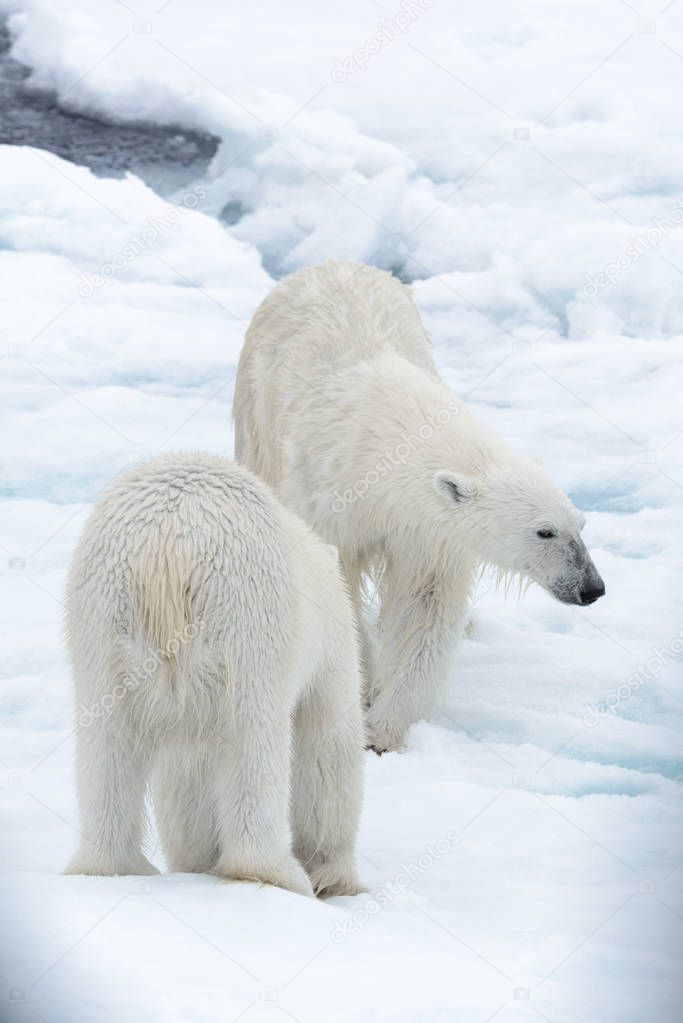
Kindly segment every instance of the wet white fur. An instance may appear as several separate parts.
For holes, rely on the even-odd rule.
[[[334,548],[323,544],[245,468],[205,453],[162,456],[121,476],[91,514],[74,556],[68,583],[68,633],[78,709],[77,776],[82,842],[67,871],[92,874],[139,874],[156,872],[141,852],[146,785],[151,778],[157,822],[168,867],[175,871],[212,871],[225,878],[256,879],[309,895],[359,892],[353,854],[361,796],[362,726],[359,677],[352,612]]]
[[[474,417],[437,375],[429,341],[408,288],[374,267],[329,263],[294,274],[277,285],[257,311],[250,326],[239,365],[234,404],[237,457],[257,473],[326,540],[337,545],[361,621],[363,580],[371,577],[380,590],[379,655],[365,626],[363,646],[370,738],[377,749],[396,748],[412,721],[431,716],[443,697],[474,581],[484,563],[496,565],[502,575],[534,580],[563,600],[574,601],[591,563],[579,535],[584,519],[538,465],[516,455],[495,432]],[[553,543],[541,541],[535,533],[547,525],[558,531]]]

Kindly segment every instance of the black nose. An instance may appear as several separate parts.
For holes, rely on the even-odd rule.
[[[603,581],[598,585],[581,591],[580,596],[582,605],[588,605],[593,603],[605,594],[605,587]]]

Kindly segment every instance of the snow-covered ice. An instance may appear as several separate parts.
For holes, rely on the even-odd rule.
[[[562,3],[427,3],[265,4],[233,11],[214,3],[5,0],[15,57],[29,66],[36,86],[55,89],[65,108],[122,121],[143,118],[211,133],[223,140],[209,171],[170,202],[135,177],[102,178],[47,151],[14,144],[0,148],[1,515],[3,636],[1,841],[4,942],[0,1001],[7,1020],[209,1023],[257,1019],[408,1021],[664,1023],[680,1018],[679,960],[683,933],[681,796],[683,419],[682,136],[673,101],[683,77],[682,5]],[[236,364],[246,324],[276,275],[329,256],[370,260],[411,279],[445,380],[521,451],[539,457],[587,515],[586,538],[607,585],[607,597],[589,609],[568,609],[533,589],[519,602],[482,579],[443,715],[412,728],[405,753],[366,757],[366,797],[358,849],[368,895],[316,904],[277,890],[182,875],[103,879],[60,876],[77,838],[70,685],[61,632],[65,568],[89,507],[109,480],[128,463],[160,450],[193,447],[232,452],[230,409]],[[153,833],[147,853],[162,867]]]

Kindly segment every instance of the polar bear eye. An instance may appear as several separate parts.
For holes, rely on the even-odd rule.
[[[549,539],[553,538],[557,535],[555,531],[551,529],[541,529],[537,531],[537,536],[543,539]]]

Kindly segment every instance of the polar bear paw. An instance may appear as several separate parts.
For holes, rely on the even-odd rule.
[[[314,891],[309,878],[306,872],[298,861],[292,854],[288,854],[276,863],[256,863],[250,864],[235,862],[225,857],[221,858],[214,869],[213,873],[222,878],[228,880],[254,882],[276,886],[308,897],[314,897]]]
[[[309,874],[316,896],[323,898],[335,896],[354,896],[367,891],[358,878],[354,863],[347,858],[326,860],[319,863],[309,869]]]
[[[72,858],[64,870],[65,875],[114,876],[146,876],[156,875],[161,872],[148,861],[142,852],[128,858],[120,859],[99,855],[93,852],[78,852]]]
[[[366,718],[366,733],[367,749],[371,749],[379,755],[401,749],[404,744],[405,735],[404,731],[390,727],[377,714],[373,714],[373,708],[371,708]]]

